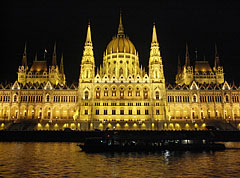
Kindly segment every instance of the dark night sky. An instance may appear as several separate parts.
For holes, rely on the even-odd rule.
[[[47,58],[50,63],[54,43],[56,40],[57,44],[58,62],[60,62],[60,54],[64,53],[64,62],[66,78],[68,83],[78,81],[81,58],[86,35],[88,21],[90,20],[96,65],[99,66],[102,62],[103,53],[113,36],[116,35],[119,21],[119,12],[122,8],[123,23],[126,35],[130,38],[139,53],[140,63],[147,68],[148,64],[149,52],[151,40],[153,21],[156,24],[158,39],[163,60],[166,81],[173,83],[174,81],[177,69],[177,56],[180,54],[182,65],[184,61],[185,51],[185,44],[188,42],[192,64],[196,60],[195,53],[196,47],[198,52],[198,59],[203,59],[204,55],[213,67],[214,55],[214,45],[217,44],[221,62],[224,67],[226,81],[240,83],[240,67],[239,63],[240,59],[240,3],[236,0],[188,1],[180,0],[144,1],[132,2],[118,1],[104,2],[100,1],[81,4],[80,1],[53,1],[49,0],[27,1],[9,1],[1,5],[2,14],[1,28],[3,29],[1,34],[2,40],[2,52],[1,61],[6,64],[1,65],[0,80],[2,82],[6,81],[13,82],[17,79],[17,73],[18,67],[21,63],[25,40],[27,43],[28,65],[32,63],[35,53],[38,53],[39,59],[43,59],[43,52],[45,48],[48,50]]]

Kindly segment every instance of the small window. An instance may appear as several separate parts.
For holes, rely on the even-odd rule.
[[[120,115],[124,115],[124,110],[120,110]]]
[[[147,110],[145,110],[145,115],[148,115],[149,113],[149,111]]]
[[[104,115],[107,115],[107,110],[104,110]]]
[[[112,115],[116,115],[116,110],[112,110]]]
[[[50,100],[50,96],[48,95],[46,95],[46,102],[49,102]]]
[[[140,110],[137,110],[137,115],[140,115],[141,114]]]
[[[155,96],[157,101],[158,100],[160,99],[159,94],[159,92],[157,90]]]
[[[89,98],[89,92],[87,91],[85,91],[84,96],[85,96],[85,100],[88,100]]]
[[[99,115],[99,110],[97,108],[96,113],[96,115]]]
[[[129,110],[129,115],[132,115],[132,110]]]

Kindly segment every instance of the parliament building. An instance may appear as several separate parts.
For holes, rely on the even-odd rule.
[[[90,24],[88,24],[86,39],[83,52],[80,69],[79,81],[78,85],[67,85],[64,72],[63,55],[59,66],[57,63],[56,50],[56,43],[54,46],[51,65],[48,66],[46,60],[38,60],[37,54],[30,67],[28,64],[26,44],[24,49],[21,66],[18,69],[18,78],[14,83],[4,84],[0,84],[0,129],[5,129],[16,123],[26,120],[31,121],[35,121],[37,130],[58,130],[66,128],[70,128],[76,130],[93,130],[97,129],[102,130],[108,129],[113,130],[202,130],[211,122],[227,123],[236,128],[240,129],[240,87],[233,83],[228,83],[224,78],[224,71],[216,47],[215,52],[214,67],[210,66],[208,61],[204,60],[196,60],[193,66],[189,56],[188,46],[186,46],[185,64],[181,65],[179,59],[175,84],[166,84],[164,73],[164,69],[155,25],[153,25],[152,39],[150,49],[148,72],[144,70],[139,62],[139,55],[134,45],[125,34],[121,16],[117,33],[108,44],[104,52],[102,65],[95,67],[95,62]]]

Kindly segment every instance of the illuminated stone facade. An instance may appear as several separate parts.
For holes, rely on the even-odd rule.
[[[239,122],[240,118],[240,88],[235,85],[229,85],[224,79],[223,68],[220,64],[218,54],[215,58],[215,65],[212,70],[207,61],[196,61],[195,66],[191,66],[188,51],[188,47],[186,47],[186,59],[183,67],[179,64],[176,79],[176,85],[166,85],[165,80],[163,67],[155,25],[153,25],[152,41],[150,46],[149,69],[148,73],[140,66],[139,61],[138,53],[133,44],[125,34],[121,16],[117,34],[109,43],[104,53],[102,65],[96,68],[92,42],[90,24],[88,25],[86,39],[80,69],[79,84],[68,86],[65,82],[65,77],[63,67],[63,57],[59,68],[56,61],[56,46],[55,44],[52,60],[52,65],[47,68],[46,61],[39,61],[35,59],[30,69],[28,69],[26,54],[26,44],[23,56],[22,64],[19,68],[18,73],[18,80],[14,84],[0,85],[0,128],[7,128],[10,121],[29,120],[33,120],[37,121],[37,129],[47,130],[50,129],[62,129],[68,127],[79,130],[110,129],[137,130],[158,130],[203,129],[206,125],[207,121],[217,119]]]

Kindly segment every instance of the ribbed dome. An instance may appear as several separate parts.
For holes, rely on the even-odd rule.
[[[117,35],[117,37],[114,37],[107,46],[107,54],[118,53],[125,53],[136,54],[136,50],[135,47],[131,41],[126,37],[124,36],[126,35]]]

